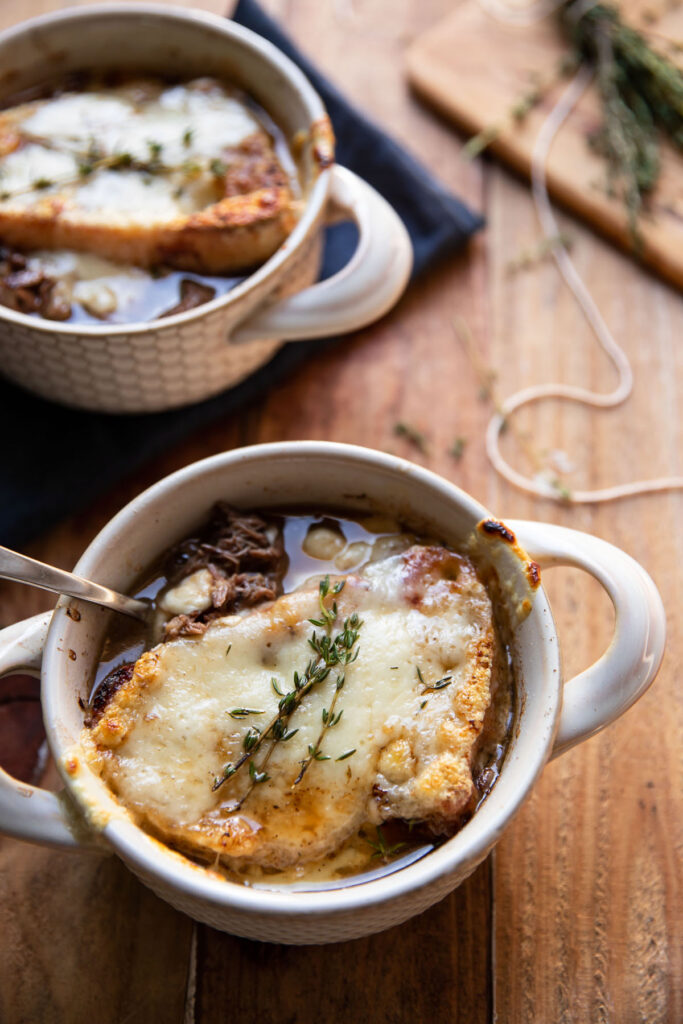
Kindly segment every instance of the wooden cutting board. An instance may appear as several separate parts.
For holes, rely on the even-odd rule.
[[[408,78],[419,93],[470,135],[496,125],[501,130],[490,148],[499,158],[528,176],[533,145],[541,125],[567,83],[564,79],[553,87],[520,124],[510,116],[511,107],[534,88],[535,82],[551,82],[566,50],[561,33],[552,16],[527,27],[502,23],[483,9],[478,0],[465,0],[448,16],[412,42],[407,55]],[[596,89],[591,85],[557,135],[548,160],[547,176],[550,195],[626,249],[634,251],[626,216],[621,202],[605,193],[605,164],[589,147],[586,137],[602,123]],[[663,151],[661,176],[641,223],[644,262],[678,286],[683,288],[683,157],[668,147]],[[672,4],[669,0],[621,0],[620,9],[632,25],[649,33],[654,44],[674,59],[680,59],[683,36],[683,3]]]

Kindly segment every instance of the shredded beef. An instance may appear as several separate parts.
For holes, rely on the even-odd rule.
[[[217,618],[277,597],[282,593],[282,583],[288,561],[284,548],[281,519],[237,510],[222,502],[214,505],[208,522],[198,535],[182,541],[169,551],[163,569],[170,585],[175,586],[188,576],[201,569],[209,569],[214,581],[211,607],[201,612],[177,615],[165,624],[163,640],[169,640],[182,636],[197,636],[203,634],[210,622]],[[135,662],[118,665],[101,682],[86,709],[85,725],[90,727],[97,722],[115,692],[133,677]],[[275,535],[273,541],[268,535],[268,531]]]
[[[209,521],[199,535],[183,541],[171,549],[164,568],[170,585],[174,586],[199,569],[208,569],[213,576],[212,605],[204,611],[174,616],[164,627],[164,639],[201,634],[214,619],[275,598],[282,592],[282,582],[287,564],[280,519],[234,509],[225,502],[219,502],[213,508]]]
[[[210,286],[202,284],[190,278],[183,278],[180,283],[180,298],[178,303],[159,315],[159,318],[175,315],[190,310],[208,302],[214,298],[216,294],[216,289]]]
[[[47,319],[66,320],[71,314],[71,305],[56,292],[57,279],[48,276],[44,271],[27,269],[27,258],[20,253],[0,246],[0,304],[23,313],[38,313]]]

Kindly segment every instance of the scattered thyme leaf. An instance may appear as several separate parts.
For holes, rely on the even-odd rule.
[[[380,857],[385,861],[407,846],[405,842],[399,842],[390,846],[386,842],[381,826],[376,826],[376,841],[368,839],[364,840],[375,850],[371,857]]]
[[[452,682],[452,676],[445,676],[431,684],[426,684],[422,692],[422,694],[439,691],[450,685]]]
[[[457,437],[454,441],[448,453],[452,458],[459,462],[462,457],[467,443],[465,437]]]
[[[188,127],[184,132],[182,138],[182,143],[185,148],[189,148],[191,144],[194,132],[192,128]]]
[[[341,761],[345,760],[351,756],[355,753],[357,748],[353,748],[336,757],[336,761]]]
[[[469,160],[473,160],[483,152],[499,135],[502,129],[501,125],[490,125],[474,136],[469,139],[461,149],[461,154],[464,159]]]
[[[562,246],[569,251],[573,243],[572,237],[565,233],[561,232],[555,235],[541,239],[529,248],[522,250],[518,256],[507,263],[505,268],[508,275],[513,275],[519,272],[533,267],[543,262],[552,256],[553,252],[557,247]]]
[[[257,769],[257,768],[252,760],[249,764],[249,774],[251,779],[254,784],[262,784],[269,780],[270,777],[266,771]]]
[[[250,715],[261,715],[265,713],[263,710],[252,709],[248,708],[235,708],[228,712],[231,718],[238,719],[244,718]]]
[[[215,158],[210,161],[209,168],[212,174],[216,177],[224,178],[227,173],[227,167],[224,161],[218,158]]]
[[[394,426],[393,431],[396,436],[404,438],[407,441],[423,454],[427,454],[428,448],[426,437],[421,431],[414,426],[404,421],[399,421]]]
[[[110,158],[109,165],[111,169],[125,168],[130,167],[133,163],[133,158],[131,154],[126,152],[115,154]]]
[[[572,494],[571,491],[565,483],[558,478],[555,478],[550,481],[551,485],[559,497],[564,501],[571,502],[572,498]]]

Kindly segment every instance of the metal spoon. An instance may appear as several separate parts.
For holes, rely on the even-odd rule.
[[[0,577],[95,603],[143,621],[147,621],[150,614],[150,605],[143,601],[129,597],[63,570],[50,566],[1,546],[0,547]]]

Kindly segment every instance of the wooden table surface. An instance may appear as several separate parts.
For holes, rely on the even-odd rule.
[[[566,508],[524,496],[499,481],[484,458],[483,433],[489,410],[478,397],[478,381],[450,326],[455,313],[466,318],[505,395],[523,385],[559,379],[606,390],[613,385],[612,372],[551,264],[510,277],[505,265],[539,236],[527,186],[492,163],[463,164],[456,134],[410,94],[403,75],[403,54],[411,38],[448,12],[453,0],[271,0],[265,5],[354,100],[427,163],[441,180],[486,214],[488,226],[468,251],[414,286],[390,316],[311,361],[259,401],[196,435],[30,546],[29,554],[68,568],[108,518],[143,487],[197,458],[250,442],[318,437],[374,446],[414,458],[458,483],[502,516],[540,518],[587,530],[621,545],[652,573],[669,611],[668,650],[658,678],[649,693],[614,726],[552,763],[492,856],[452,896],[410,923],[368,939],[327,947],[281,947],[245,941],[194,924],[144,889],[114,857],[61,853],[5,839],[0,841],[0,1021],[5,1022],[90,1022],[94,1024],[258,1022],[277,1024],[527,1022],[641,1022],[651,1024],[683,1020],[680,883],[682,730],[677,668],[682,662],[683,497],[679,494],[640,498],[605,507]],[[683,307],[679,296],[572,220],[564,217],[576,261],[635,368],[634,397],[619,412],[599,413],[556,403],[542,404],[523,419],[542,447],[571,453],[574,486],[598,486],[650,475],[682,473]],[[576,571],[554,570],[544,577],[559,627],[568,678],[596,658],[609,641],[613,620],[610,604],[595,583]],[[3,760],[30,778],[56,784],[54,769],[45,764],[34,687],[4,684],[0,697]],[[6,625],[52,605],[43,593],[5,584],[0,590],[0,620]],[[58,0],[3,0],[1,25],[62,6]],[[399,419],[418,425],[430,439],[429,454],[422,456],[392,432]],[[446,452],[457,435],[468,441],[458,462]],[[221,13],[224,0],[206,0],[201,5]]]

